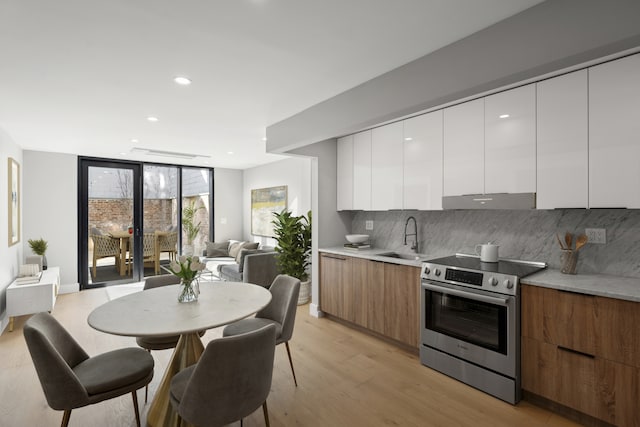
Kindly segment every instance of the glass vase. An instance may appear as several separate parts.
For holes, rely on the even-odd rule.
[[[562,250],[561,257],[561,273],[568,274],[576,274],[576,270],[578,259],[578,251],[574,250]]]
[[[199,292],[199,288],[197,279],[188,280],[186,279],[181,279],[180,286],[179,285],[180,292],[177,300],[181,303],[185,303],[194,302],[198,300]]]

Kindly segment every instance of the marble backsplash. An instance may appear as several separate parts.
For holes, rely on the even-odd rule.
[[[610,209],[562,209],[558,210],[493,210],[409,211],[355,212],[352,221],[352,233],[370,234],[372,247],[385,248],[403,252],[410,252],[411,236],[407,246],[403,245],[405,222],[410,215],[417,220],[419,244],[419,252],[431,258],[450,255],[457,252],[473,253],[476,244],[492,241],[500,245],[499,254],[501,258],[507,258],[545,262],[552,268],[559,268],[561,250],[554,234],[558,233],[563,236],[568,231],[576,235],[583,233],[585,228],[606,228],[607,244],[587,244],[579,252],[577,273],[597,273],[640,278],[640,210]],[[365,220],[374,220],[374,230],[365,230]],[[414,230],[411,224],[409,234]]]

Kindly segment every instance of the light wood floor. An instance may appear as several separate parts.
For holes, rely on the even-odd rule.
[[[317,319],[308,315],[308,306],[299,306],[291,348],[299,385],[294,387],[284,346],[277,346],[272,389],[268,401],[271,426],[489,426],[493,427],[532,426],[576,426],[576,424],[524,401],[516,406],[507,404],[421,365],[418,357],[377,339],[353,330],[328,319]],[[55,426],[60,424],[62,413],[48,408],[22,335],[22,327],[28,316],[17,317],[14,332],[5,331],[0,338],[0,426],[22,427]],[[94,330],[87,325],[86,319],[91,310],[108,300],[107,291],[103,288],[60,296],[53,313],[91,355],[125,346],[136,346],[133,338],[112,336]],[[135,426],[130,395],[72,411],[70,426]],[[166,350],[153,352],[156,363],[155,376],[150,387],[150,395],[155,391],[171,353]],[[248,427],[264,425],[261,408],[243,422]],[[220,329],[207,332],[203,338],[204,343],[221,335]],[[148,406],[143,404],[143,390],[138,393],[144,423]]]

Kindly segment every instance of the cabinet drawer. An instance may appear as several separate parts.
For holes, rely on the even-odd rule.
[[[592,296],[549,289],[545,289],[543,302],[544,306],[544,337],[547,342],[584,353],[596,354],[596,347],[595,330],[597,321],[596,310],[596,298]]]
[[[597,297],[595,301],[597,309],[596,340],[597,354],[603,358],[640,368],[640,303],[609,298]]]
[[[637,397],[640,393],[639,382],[639,369],[593,356],[580,353],[530,338],[522,337],[522,388],[528,391],[588,415],[618,426],[637,426]]]

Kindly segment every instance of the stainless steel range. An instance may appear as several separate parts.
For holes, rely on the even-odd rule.
[[[423,364],[515,405],[521,399],[520,374],[520,302],[519,279],[545,268],[545,263],[510,260],[500,260],[494,263],[481,262],[478,256],[458,254],[423,262],[421,276],[421,336],[420,357]]]

